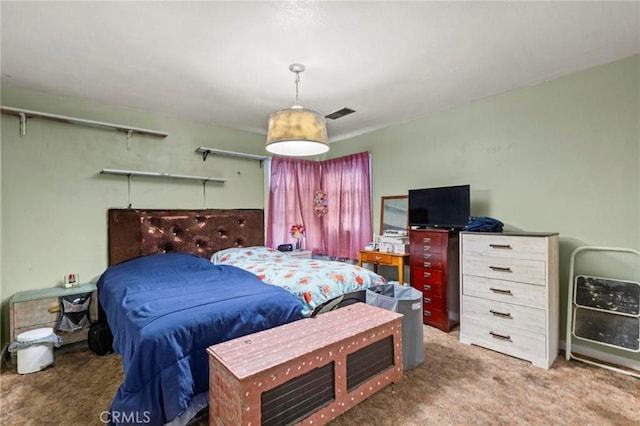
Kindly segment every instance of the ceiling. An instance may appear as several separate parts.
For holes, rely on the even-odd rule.
[[[265,134],[269,113],[293,105],[295,98],[294,74],[287,69],[292,62],[306,64],[306,71],[300,75],[300,103],[325,115],[347,106],[357,112],[327,124],[331,142],[422,117],[479,99],[640,53],[640,1],[540,2],[536,1],[486,2],[313,1],[79,2],[17,2],[1,1],[1,84],[166,114],[190,120]]]

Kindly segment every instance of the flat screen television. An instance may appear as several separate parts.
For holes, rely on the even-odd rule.
[[[461,185],[456,186],[416,189],[409,190],[408,195],[408,217],[410,226],[419,227],[441,228],[450,229],[464,229],[469,221],[470,213],[470,185]]]

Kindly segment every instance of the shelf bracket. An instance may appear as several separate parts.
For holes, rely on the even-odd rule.
[[[132,137],[133,131],[128,129],[126,137],[127,151],[131,151],[132,141]]]
[[[26,135],[26,117],[25,113],[22,112],[18,113],[18,114],[20,121],[20,136],[23,137]]]
[[[206,160],[209,154],[213,154],[223,156],[233,157],[251,160],[259,160],[259,164],[262,169],[264,160],[268,159],[270,157],[260,155],[250,154],[238,152],[222,150],[213,148],[200,147],[196,149],[196,152],[202,154],[203,161],[207,161]]]
[[[131,188],[132,174],[128,174],[127,176],[128,188],[127,186],[128,192],[128,208],[130,209],[132,208],[131,197]]]

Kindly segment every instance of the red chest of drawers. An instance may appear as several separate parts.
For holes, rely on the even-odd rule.
[[[423,293],[423,302],[424,324],[433,326],[447,332],[459,323],[459,242],[458,232],[438,229],[418,229],[410,231],[410,265],[411,285]]]

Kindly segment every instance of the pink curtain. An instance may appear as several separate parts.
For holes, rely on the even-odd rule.
[[[296,243],[289,233],[292,224],[302,224],[305,228],[304,248],[319,253],[322,247],[322,221],[313,214],[313,195],[316,191],[321,190],[321,169],[318,162],[287,157],[274,156],[271,161],[271,171],[267,234],[267,246],[276,248],[279,244]]]
[[[371,241],[373,231],[371,213],[370,172],[369,152],[360,153],[329,160],[323,162],[323,181],[328,197],[328,213],[323,217],[324,240],[323,254],[343,258],[357,259],[359,251]]]
[[[314,252],[328,255],[334,257],[357,259],[359,250],[372,240],[369,153],[365,152],[320,162],[277,156],[272,158],[267,233],[267,245],[271,247],[286,243],[295,243],[288,233],[292,224],[303,224],[306,229],[305,248]],[[319,191],[323,191],[327,194],[328,210],[324,216],[315,216],[314,211],[314,195]]]

